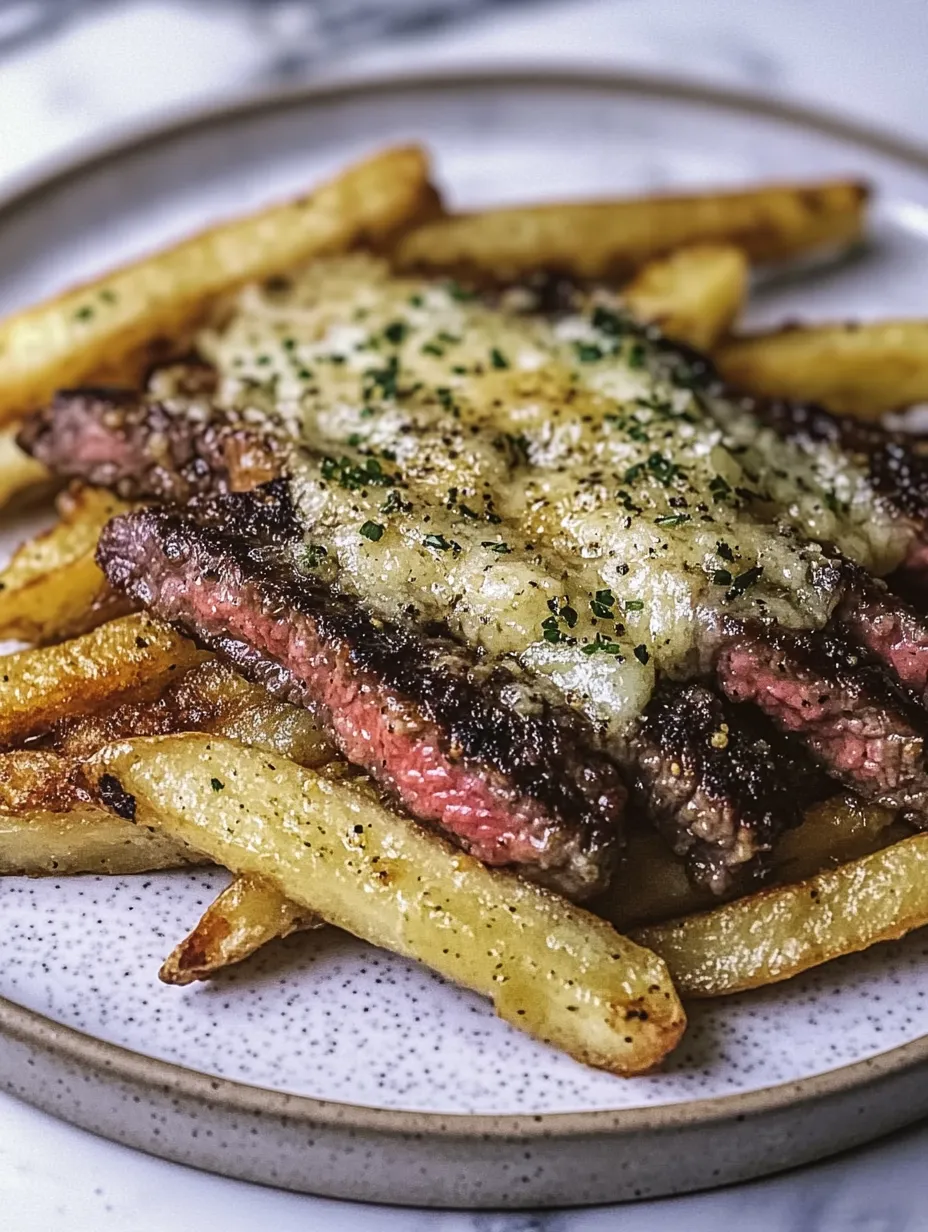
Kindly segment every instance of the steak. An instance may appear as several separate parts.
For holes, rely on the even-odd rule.
[[[385,784],[416,815],[443,827],[488,863],[511,863],[580,897],[602,884],[615,857],[623,793],[614,762],[622,761],[640,803],[700,881],[723,894],[760,872],[777,833],[796,822],[800,793],[783,789],[808,779],[797,741],[838,781],[918,818],[928,802],[922,741],[928,624],[875,577],[928,563],[928,468],[898,436],[806,407],[747,399],[724,388],[705,359],[631,320],[610,296],[549,282],[487,303],[450,286],[396,280],[378,263],[356,257],[319,263],[281,288],[251,288],[221,324],[197,339],[199,359],[156,374],[146,391],[77,390],[64,393],[22,428],[20,443],[55,471],[178,508],[134,514],[114,522],[101,538],[100,561],[110,581],[288,700],[319,708],[345,754]]]
[[[284,701],[319,708],[344,755],[389,789],[415,817],[435,823],[486,864],[512,865],[578,899],[595,894],[606,885],[618,850],[619,827],[626,794],[614,763],[596,748],[593,730],[576,710],[551,701],[502,665],[485,666],[449,637],[423,637],[374,618],[357,601],[298,571],[286,558],[293,531],[284,487],[274,485],[200,511],[200,517],[163,510],[145,510],[114,519],[101,535],[97,557],[110,582],[214,652]]]
[[[186,399],[182,413],[172,412],[169,403],[141,396],[135,391],[111,388],[89,388],[60,392],[48,407],[30,416],[19,433],[18,444],[58,475],[111,489],[125,499],[149,498],[181,505],[195,496],[222,490],[245,490],[273,479],[281,469],[280,446],[271,434],[248,428],[216,408]]]
[[[828,633],[798,634],[746,626],[723,647],[715,667],[719,684],[730,700],[757,705],[782,731],[797,734],[830,775],[868,799],[898,810],[921,825],[928,821],[928,715],[902,695],[878,665],[865,660],[861,653]]]
[[[800,824],[804,809],[827,790],[806,759],[754,707],[734,706],[700,683],[663,682],[645,709],[634,740],[633,799],[651,818],[676,853],[684,858],[692,880],[719,896],[728,895],[762,878],[774,843],[784,829]]]

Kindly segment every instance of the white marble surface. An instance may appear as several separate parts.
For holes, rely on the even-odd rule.
[[[115,1147],[2,1096],[0,1103],[0,1228],[14,1232],[158,1232],[215,1225],[236,1232],[271,1226],[278,1232],[301,1229],[466,1232],[646,1232],[741,1227],[759,1231],[908,1232],[928,1227],[928,1213],[921,1202],[928,1129],[917,1129],[843,1159],[778,1178],[708,1195],[621,1208],[533,1215],[443,1214],[364,1207],[280,1193],[201,1174]],[[928,44],[928,7],[923,0],[894,0],[880,7],[857,0],[784,0],[747,6],[739,0],[579,0],[506,10],[420,39],[364,49],[316,72],[458,63],[516,62],[583,63],[668,72],[809,100],[920,140],[928,96],[923,60]],[[0,187],[82,141],[196,99],[268,83],[269,38],[258,39],[238,11],[150,2],[115,5],[101,17],[37,50],[0,64]]]

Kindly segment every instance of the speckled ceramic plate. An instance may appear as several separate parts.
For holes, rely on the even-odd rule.
[[[661,1072],[629,1082],[587,1069],[495,1021],[488,1005],[415,965],[332,932],[292,937],[208,985],[179,991],[157,983],[158,961],[195,920],[225,876],[199,870],[124,879],[5,880],[0,888],[0,1080],[7,1089],[88,1128],[176,1160],[272,1184],[368,1200],[466,1206],[575,1204],[681,1191],[756,1175],[847,1147],[928,1112],[928,943],[918,934],[761,993],[694,1008],[684,1044]],[[313,89],[209,113],[101,152],[23,187],[0,207],[0,308],[6,311],[214,219],[312,183],[361,153],[388,141],[416,138],[432,147],[448,198],[458,205],[848,172],[870,176],[882,189],[869,249],[827,270],[770,281],[756,299],[755,316],[928,312],[928,155],[833,121],[752,100],[663,83],[606,78],[504,74]],[[6,525],[0,550],[8,551],[26,528]]]

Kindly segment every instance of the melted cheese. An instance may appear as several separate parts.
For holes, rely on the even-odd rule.
[[[697,665],[704,633],[726,619],[759,618],[791,627],[816,627],[828,620],[835,571],[815,540],[831,542],[879,574],[895,566],[907,547],[906,533],[847,459],[828,449],[784,442],[732,406],[708,402],[605,298],[561,322],[487,305],[449,286],[395,279],[372,258],[352,257],[317,263],[291,282],[243,291],[224,323],[200,336],[199,348],[221,371],[219,401],[257,423],[272,418],[299,447],[292,469],[292,494],[308,529],[303,568],[320,571],[391,619],[441,622],[491,656],[512,658],[542,676],[617,735],[640,712],[652,688],[655,668],[682,673]]]

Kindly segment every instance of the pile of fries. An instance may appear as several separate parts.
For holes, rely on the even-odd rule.
[[[342,759],[309,713],[276,700],[109,590],[93,558],[100,529],[126,505],[105,491],[75,488],[59,493],[55,527],[20,548],[0,576],[0,638],[26,643],[0,666],[0,872],[10,875],[130,874],[212,861],[229,869],[234,879],[164,962],[160,978],[175,985],[206,978],[280,936],[329,925],[426,963],[450,979],[490,997],[502,1018],[586,1062],[622,1075],[647,1071],[675,1046],[686,1024],[679,996],[717,996],[771,983],[928,922],[928,835],[908,836],[889,812],[843,796],[820,805],[780,844],[772,886],[720,907],[700,897],[656,835],[633,827],[625,865],[608,896],[588,912],[506,871],[485,867],[405,816]],[[152,360],[182,349],[221,295],[322,255],[366,245],[390,256],[397,268],[497,284],[546,270],[619,284],[631,309],[675,338],[713,353],[724,376],[745,390],[819,400],[836,411],[871,419],[928,398],[928,321],[818,325],[747,337],[730,334],[748,293],[751,266],[852,244],[864,233],[868,191],[854,182],[762,187],[740,192],[514,208],[457,216],[443,213],[422,152],[410,147],[380,153],[307,196],[231,222],[0,323],[0,500],[12,517],[19,502],[47,493],[52,479],[14,445],[16,423],[63,385],[137,380]]]

